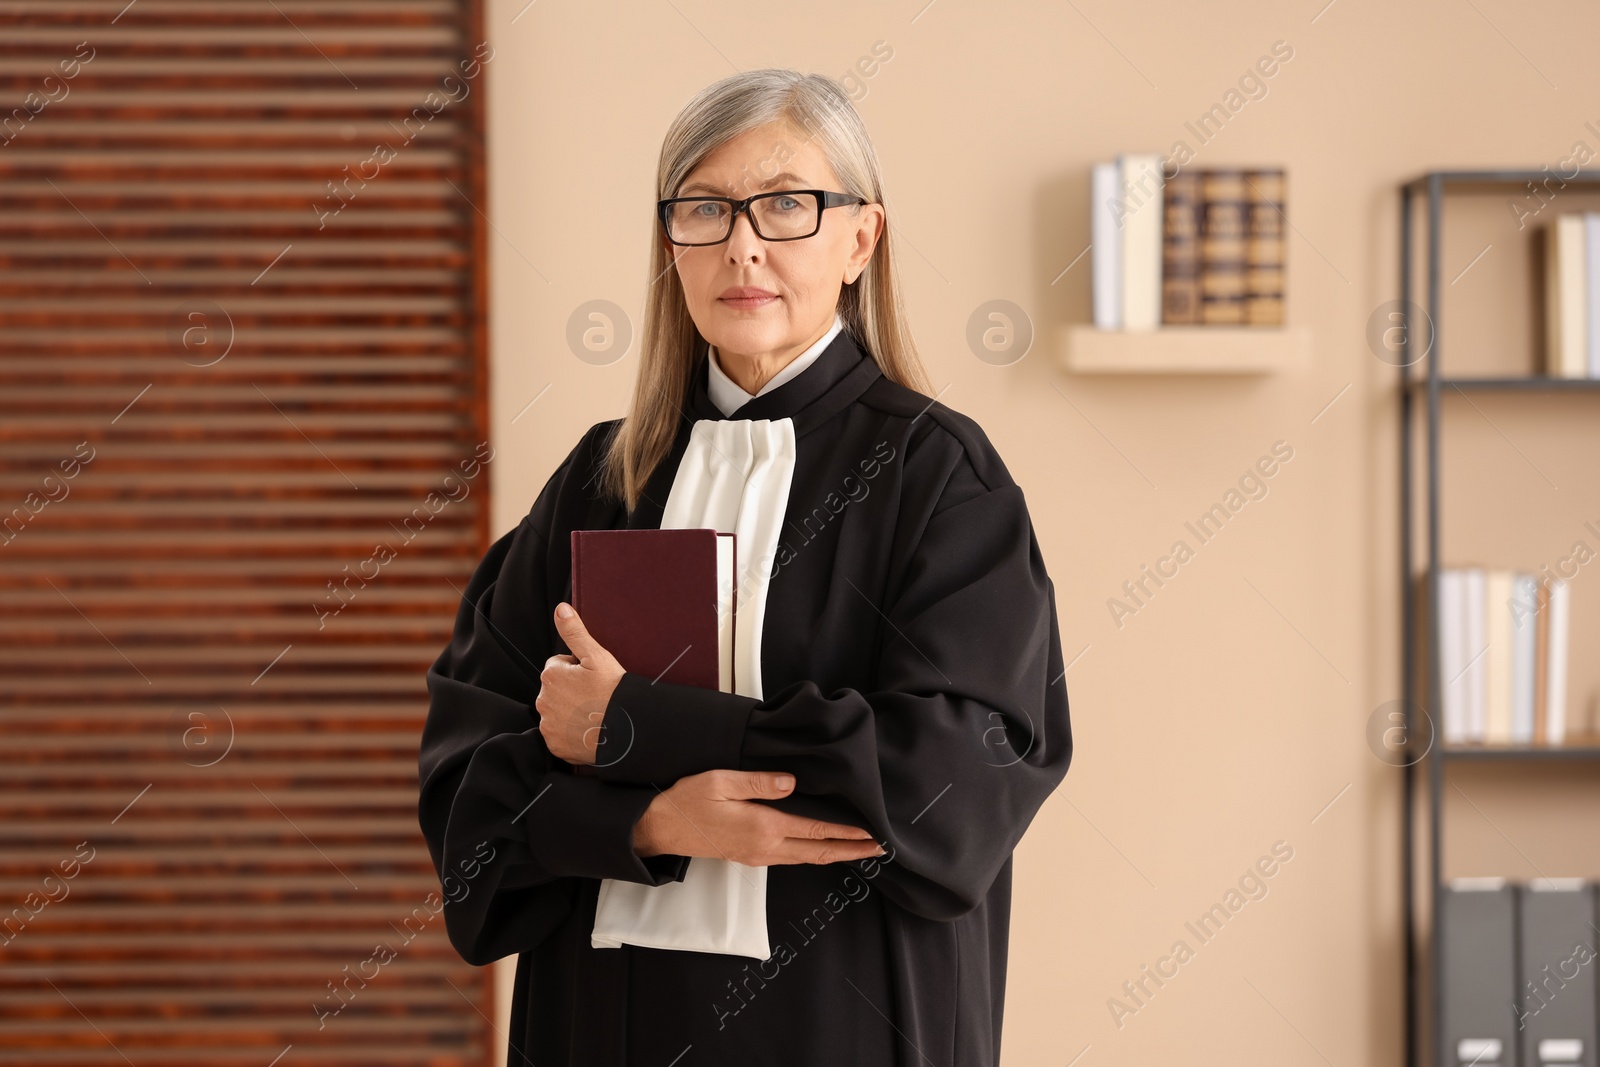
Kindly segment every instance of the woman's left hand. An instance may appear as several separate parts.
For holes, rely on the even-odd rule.
[[[571,764],[595,764],[602,719],[611,696],[626,671],[616,659],[589,634],[575,610],[564,601],[555,609],[555,626],[572,653],[549,656],[540,675],[541,687],[534,706],[540,717],[539,730],[551,753]]]

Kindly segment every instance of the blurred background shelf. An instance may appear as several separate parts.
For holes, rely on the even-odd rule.
[[[1463,422],[1491,423],[1480,405],[1505,404],[1528,419],[1517,430],[1542,443],[1565,441],[1578,455],[1594,452],[1584,435],[1594,420],[1586,401],[1560,402],[1551,397],[1600,392],[1600,378],[1558,377],[1543,373],[1554,364],[1546,338],[1550,271],[1546,245],[1560,213],[1592,209],[1600,174],[1559,179],[1589,190],[1564,190],[1562,203],[1520,239],[1507,237],[1502,211],[1549,174],[1526,170],[1430,172],[1401,186],[1398,216],[1401,320],[1410,328],[1398,350],[1401,688],[1407,696],[1405,738],[1419,744],[1423,713],[1442,725],[1447,687],[1462,674],[1444,671],[1444,575],[1453,559],[1462,567],[1532,573],[1541,549],[1562,539],[1547,530],[1550,514],[1526,507],[1529,498],[1505,487],[1505,467],[1489,469],[1459,431]],[[1556,819],[1562,849],[1577,857],[1580,844],[1600,822],[1579,805],[1592,804],[1600,737],[1593,725],[1564,730],[1561,743],[1439,743],[1402,767],[1403,908],[1407,1067],[1453,1067],[1458,1061],[1462,999],[1445,1008],[1452,987],[1469,988],[1460,969],[1447,967],[1445,905],[1454,889],[1451,871],[1530,882],[1515,869],[1515,857],[1484,861],[1463,835],[1451,840],[1451,824],[1490,818],[1458,784],[1467,779],[1478,797],[1496,793],[1539,825]],[[1491,547],[1462,528],[1467,517],[1476,522],[1498,492],[1496,519],[1518,534]],[[1532,1058],[1516,1030],[1485,1017],[1483,1033],[1507,1037],[1500,1067],[1527,1066]],[[1589,674],[1570,680],[1561,719],[1570,724],[1589,720]],[[1563,670],[1586,666],[1593,655],[1592,630],[1573,627]],[[1471,278],[1478,288],[1451,298],[1449,330],[1439,331],[1450,290],[1495,244],[1501,246]],[[1515,1009],[1518,985],[1514,974],[1505,980],[1506,1002]],[[1562,876],[1585,874],[1576,858],[1563,861]],[[1588,792],[1561,792],[1561,782],[1583,783]],[[1450,338],[1449,371],[1444,366],[1440,336]],[[1446,491],[1445,468],[1459,472]],[[1452,396],[1469,400],[1468,407],[1444,401]],[[1524,447],[1510,447],[1526,463]]]
[[[1593,392],[1600,391],[1600,379],[1578,378],[1562,378],[1543,375],[1526,376],[1484,377],[1440,377],[1438,381],[1442,391],[1451,388],[1475,391],[1548,392],[1554,391]],[[1415,390],[1427,389],[1430,380],[1425,376],[1410,379],[1407,383],[1408,388]]]
[[[1600,759],[1600,737],[1570,736],[1563,745],[1446,745],[1441,751],[1445,758],[1453,760],[1539,760],[1554,759],[1587,760]]]
[[[1311,330],[1301,327],[1166,326],[1146,331],[1110,331],[1082,323],[1065,327],[1062,362],[1071,372],[1089,374],[1170,374],[1255,375],[1305,369],[1310,365],[1312,346]]]

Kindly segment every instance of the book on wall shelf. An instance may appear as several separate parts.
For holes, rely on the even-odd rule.
[[[1169,327],[1282,327],[1285,322],[1284,232],[1286,179],[1283,168],[1185,168],[1166,178],[1159,155],[1124,154],[1115,161],[1094,165],[1091,180],[1091,233],[1094,324],[1099,330],[1140,332]]]

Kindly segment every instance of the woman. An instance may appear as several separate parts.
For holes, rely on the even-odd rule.
[[[743,72],[704,89],[674,121],[660,154],[654,252],[640,367],[629,417],[595,424],[550,478],[522,523],[493,546],[468,587],[452,639],[429,673],[431,705],[422,745],[420,820],[448,899],[444,914],[454,947],[474,965],[518,953],[509,1062],[554,1065],[995,1065],[999,1059],[1013,848],[1070,763],[1071,739],[1054,598],[1021,491],[977,424],[931,398],[897,299],[878,162],[859,116],[833,81],[784,69]],[[569,612],[572,530],[708,527],[739,534],[736,692],[673,685],[627,671]],[[702,898],[674,920],[644,909],[693,894],[694,871],[731,873],[731,892],[756,910],[732,919]]]

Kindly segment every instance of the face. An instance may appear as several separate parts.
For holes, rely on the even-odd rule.
[[[884,211],[880,204],[825,208],[818,234],[801,240],[766,242],[755,234],[745,211],[736,217],[732,236],[720,245],[686,247],[669,244],[690,314],[701,334],[724,356],[787,360],[804,350],[831,326],[842,287],[854,281],[869,261],[883,227]],[[787,123],[777,122],[746,132],[717,148],[691,172],[674,195],[743,197],[788,189],[844,190],[820,150]],[[761,290],[751,299],[738,291]]]

